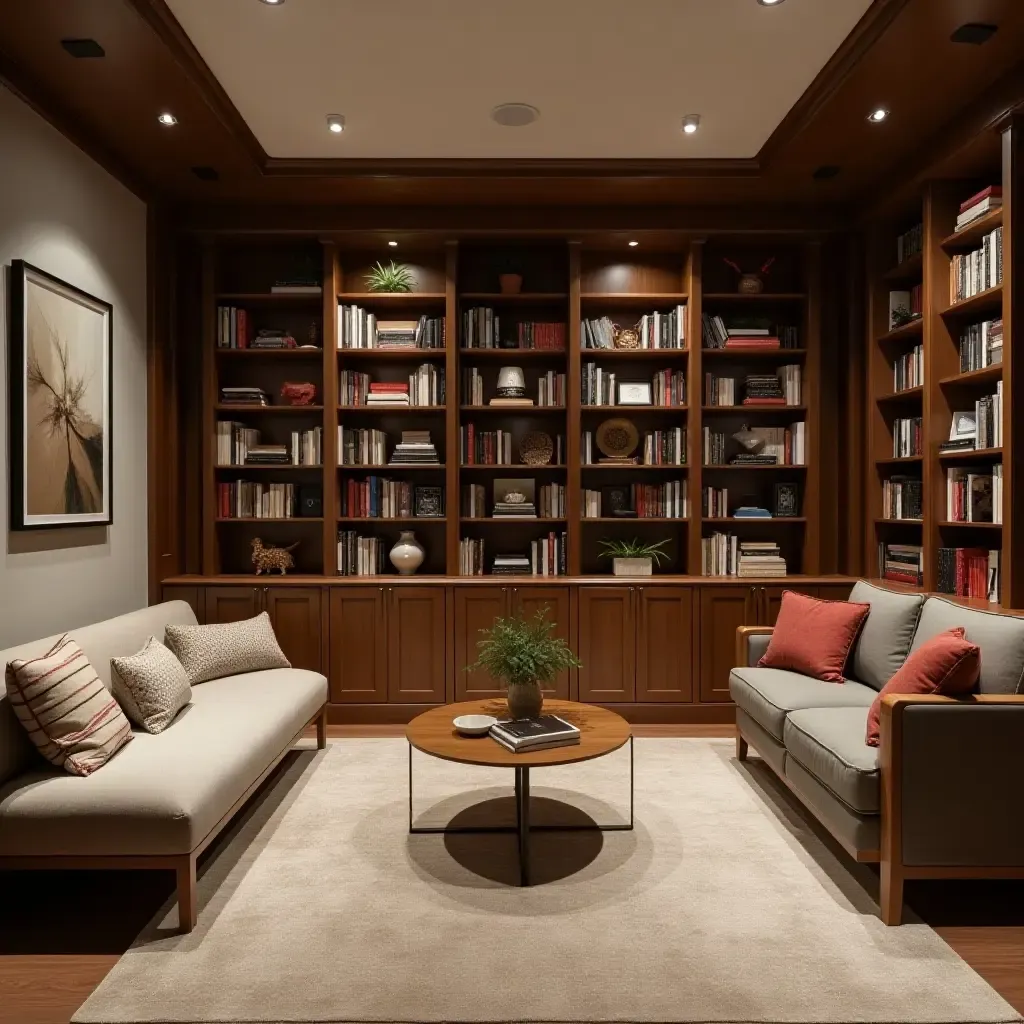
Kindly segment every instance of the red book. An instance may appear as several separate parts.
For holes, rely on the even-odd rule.
[[[747,406],[757,406],[761,405],[770,406],[786,406],[786,398],[747,398],[743,400],[742,405]]]
[[[407,393],[409,389],[408,383],[373,382],[369,386],[370,393]]]
[[[792,434],[791,430],[787,428],[784,433],[784,463],[788,465],[792,463]]]
[[[236,324],[237,344],[238,348],[245,349],[249,348],[248,337],[248,320],[247,311],[240,308],[237,312],[237,326]]]
[[[959,213],[964,213],[969,209],[987,198],[992,197],[998,198],[1002,196],[1002,186],[989,186],[960,204]]]
[[[748,338],[730,339],[726,341],[725,349],[777,349],[781,347],[780,339],[776,338],[763,338],[759,339]]]

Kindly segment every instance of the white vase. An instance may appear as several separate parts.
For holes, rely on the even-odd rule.
[[[425,560],[425,550],[415,537],[414,531],[401,531],[399,538],[389,553],[390,560],[401,575],[413,575]]]

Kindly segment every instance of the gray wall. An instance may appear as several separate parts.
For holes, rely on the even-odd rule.
[[[0,394],[0,451],[4,452],[0,488],[0,522],[5,540],[0,566],[0,649],[140,607],[147,603],[146,378],[146,206],[0,84],[0,267],[3,275],[0,308],[0,365],[4,366]],[[114,305],[113,410],[113,526],[11,533],[9,527],[7,331],[9,266],[19,257]]]

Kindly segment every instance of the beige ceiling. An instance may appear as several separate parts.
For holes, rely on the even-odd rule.
[[[763,7],[754,0],[287,0],[277,8],[255,0],[167,0],[170,7],[270,157],[447,158],[745,158],[755,154],[871,4],[869,0],[788,0],[776,7]],[[524,128],[501,128],[488,117],[496,103],[526,102],[540,108],[541,119]],[[681,117],[700,113],[701,130],[692,137],[680,133]],[[326,114],[344,114],[348,128],[339,136],[326,131]]]

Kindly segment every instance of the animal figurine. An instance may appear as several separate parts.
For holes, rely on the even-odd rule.
[[[290,553],[297,547],[299,542],[293,544],[286,548],[269,546],[264,546],[261,539],[257,537],[252,540],[252,561],[255,567],[256,576],[264,572],[269,573],[275,569],[279,570],[281,575],[285,575],[288,569],[294,569],[294,562]]]

